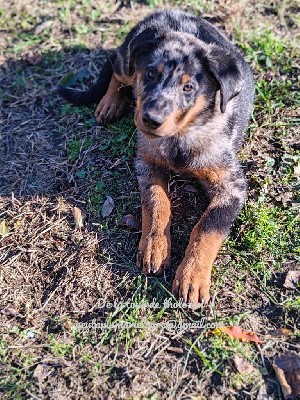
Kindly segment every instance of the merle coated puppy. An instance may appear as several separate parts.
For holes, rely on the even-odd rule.
[[[209,298],[212,265],[231,225],[242,207],[246,196],[246,181],[235,154],[242,143],[252,108],[254,93],[254,83],[251,71],[240,52],[227,38],[208,22],[191,14],[180,11],[169,10],[152,14],[139,23],[127,36],[124,42],[107,61],[96,84],[87,93],[60,86],[60,93],[70,102],[84,105],[99,101],[95,114],[98,123],[103,124],[121,116],[130,101],[128,87],[132,87],[135,109],[134,119],[138,130],[138,145],[136,163],[136,171],[141,192],[142,208],[142,234],[137,254],[137,262],[146,274],[161,274],[170,263],[170,234],[171,214],[167,183],[169,171],[190,176],[200,181],[206,189],[210,200],[209,205],[192,231],[184,258],[178,267],[173,284],[173,293],[195,308],[202,301],[207,302]]]

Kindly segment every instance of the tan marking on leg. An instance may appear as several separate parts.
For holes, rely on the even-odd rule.
[[[166,181],[158,176],[155,176],[150,186],[146,191],[142,192],[142,236],[139,245],[137,256],[137,264],[142,265],[144,273],[154,273],[159,275],[163,272],[164,268],[168,266],[170,262],[170,226],[171,220],[170,201],[167,192],[167,185]]]
[[[112,120],[121,116],[126,106],[126,102],[124,101],[124,97],[119,90],[122,84],[117,78],[116,74],[113,74],[106,94],[99,103],[96,109],[94,114],[98,123],[106,124]]]
[[[132,76],[128,76],[124,74],[120,75],[118,75],[115,73],[114,75],[117,81],[118,80],[121,84],[126,85],[132,85],[133,81],[133,77]]]
[[[158,63],[157,70],[157,71],[159,74],[163,73],[164,69],[164,64],[160,63],[159,65]]]
[[[210,298],[210,287],[212,267],[215,259],[225,237],[221,232],[213,232],[209,233],[205,232],[199,234],[198,223],[194,228],[191,235],[189,244],[186,250],[184,259],[177,270],[172,289],[174,294],[180,298],[183,298],[184,302],[189,303],[192,308],[197,308],[199,303],[203,302],[207,303]]]

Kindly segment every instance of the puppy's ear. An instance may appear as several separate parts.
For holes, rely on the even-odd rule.
[[[132,75],[134,71],[135,67],[138,62],[138,60],[142,58],[144,54],[148,54],[152,49],[158,45],[161,39],[156,37],[157,32],[158,31],[154,28],[149,27],[144,30],[138,34],[130,41],[129,46],[129,61],[128,65],[129,69],[129,74]]]
[[[214,46],[210,47],[206,56],[208,61],[209,68],[211,72],[220,85],[220,108],[222,113],[224,113],[226,109],[227,103],[239,93],[242,87],[243,80],[237,62],[235,55],[231,52],[219,47]]]

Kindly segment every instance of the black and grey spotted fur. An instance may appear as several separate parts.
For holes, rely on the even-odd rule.
[[[124,85],[131,83],[137,104],[135,119],[138,128],[138,147],[136,165],[137,176],[142,194],[142,202],[151,210],[151,186],[158,176],[164,181],[166,170],[187,174],[200,179],[209,193],[213,205],[204,214],[199,222],[199,235],[212,231],[227,232],[242,206],[246,195],[246,183],[236,153],[242,143],[252,108],[254,93],[254,82],[250,68],[239,51],[227,38],[208,22],[191,14],[180,11],[169,10],[154,13],[142,21],[129,33],[124,42],[108,60],[104,66],[97,84],[87,92],[80,92],[65,88],[60,88],[61,94],[68,100],[76,104],[86,104],[100,101],[107,91],[110,78],[114,74],[124,80]],[[177,112],[182,121],[188,115],[201,95],[205,101],[201,109],[183,129],[171,123],[160,132],[169,116]],[[182,75],[188,75],[192,91],[183,91]],[[155,273],[161,268],[147,261],[146,271]],[[124,93],[123,102],[127,101],[128,93]],[[105,115],[100,122],[108,122]]]

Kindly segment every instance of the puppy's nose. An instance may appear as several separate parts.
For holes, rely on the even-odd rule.
[[[163,117],[156,112],[154,111],[148,111],[143,114],[142,120],[145,125],[151,129],[156,129],[160,127],[158,126],[161,126],[163,122]]]

